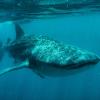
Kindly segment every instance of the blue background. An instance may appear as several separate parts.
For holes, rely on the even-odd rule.
[[[23,69],[8,73],[0,77],[0,100],[100,100],[100,63],[90,68],[92,69],[87,69],[87,70],[80,73],[64,77],[57,77],[59,78],[51,77],[45,77],[45,79],[43,79],[38,76],[30,70],[28,69]],[[70,15],[56,18],[44,19],[35,19],[32,21],[25,23],[21,23],[21,26],[25,32],[25,33],[30,34],[40,35],[40,34],[49,36],[56,40],[62,41],[63,43],[70,44],[86,49],[95,53],[100,56],[100,15],[98,14],[84,14],[82,15]],[[3,23],[0,23],[0,38],[3,43],[5,43],[8,37],[9,37],[14,40],[15,38],[15,33],[14,24],[11,22],[7,22]],[[0,63],[0,68],[1,70],[7,67],[11,67],[12,65],[13,59],[9,57],[7,53],[6,53],[3,59]]]

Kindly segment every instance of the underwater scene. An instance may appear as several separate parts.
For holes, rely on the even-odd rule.
[[[100,0],[0,0],[0,100],[100,100]]]

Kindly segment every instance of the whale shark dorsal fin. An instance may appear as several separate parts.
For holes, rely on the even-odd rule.
[[[1,76],[9,72],[22,69],[24,68],[28,68],[29,64],[29,63],[30,62],[26,61],[24,62],[23,62],[12,67],[9,67],[4,69],[0,71],[0,76]]]
[[[16,39],[19,39],[25,35],[25,33],[19,24],[15,23],[15,27],[16,35]]]

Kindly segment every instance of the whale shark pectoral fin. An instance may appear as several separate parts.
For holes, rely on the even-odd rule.
[[[40,73],[37,73],[38,76],[43,79],[46,77]]]
[[[5,68],[5,69],[0,71],[0,76],[1,76],[9,72],[17,70],[24,68],[28,68],[29,64],[29,63],[25,61],[26,62],[23,62],[20,64],[13,67]]]
[[[16,39],[18,39],[25,35],[25,33],[22,28],[21,28],[19,24],[15,23],[15,27],[16,35]]]
[[[36,75],[38,75],[40,78],[45,79],[45,76],[39,72],[35,71],[34,71]]]

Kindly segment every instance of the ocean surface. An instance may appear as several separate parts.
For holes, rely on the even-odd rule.
[[[93,67],[82,72],[71,75],[65,76],[67,77],[49,77],[45,76],[45,78],[43,79],[30,70],[28,69],[23,69],[11,72],[8,73],[0,77],[0,100],[100,100],[100,63],[96,64],[98,65],[93,65]],[[54,39],[62,42],[66,44],[71,44],[79,47],[93,52],[100,56],[100,13],[94,13],[90,12],[92,13],[70,14],[68,15],[64,14],[63,16],[48,18],[38,19],[34,19],[28,22],[20,22],[19,24],[26,34],[33,34],[38,36],[41,35],[46,35]],[[0,23],[0,40],[5,44],[8,38],[11,38],[13,41],[15,38],[15,30],[13,21],[6,21]],[[0,63],[0,68],[1,70],[5,68],[13,66],[13,58],[9,57],[8,53],[5,53],[3,59]]]

